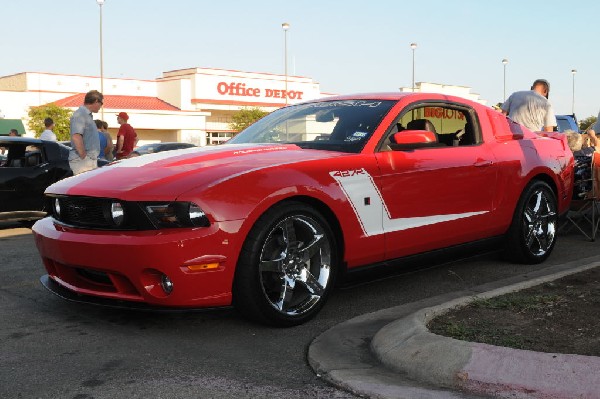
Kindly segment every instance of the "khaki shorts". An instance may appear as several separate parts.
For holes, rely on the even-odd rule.
[[[79,157],[73,160],[69,160],[69,164],[72,170],[74,175],[76,175],[97,168],[97,160],[93,159],[87,156],[83,159],[79,158]]]

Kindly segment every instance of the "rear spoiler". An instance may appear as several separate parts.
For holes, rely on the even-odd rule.
[[[562,141],[564,149],[569,148],[566,134],[562,133],[563,132],[558,132],[536,131],[538,132],[534,132],[541,138],[546,138],[558,140]]]

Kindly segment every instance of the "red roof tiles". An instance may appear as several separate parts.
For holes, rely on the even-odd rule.
[[[104,95],[104,109],[131,109],[150,110],[173,111],[180,111],[180,109],[156,97],[136,96],[114,95]],[[85,95],[84,93],[74,95],[55,101],[54,104],[63,107],[78,107],[83,104]]]

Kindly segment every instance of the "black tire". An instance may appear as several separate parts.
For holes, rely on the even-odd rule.
[[[505,257],[510,260],[519,263],[534,264],[543,262],[552,253],[556,240],[556,231],[558,222],[557,203],[556,195],[546,182],[537,180],[530,183],[523,192],[516,207],[511,226],[508,233],[505,251]]]
[[[335,283],[335,279],[338,269],[338,257],[335,237],[326,220],[314,209],[302,203],[290,201],[278,204],[266,212],[258,219],[245,240],[236,269],[233,288],[233,302],[236,309],[246,317],[270,325],[285,327],[302,324],[316,315],[323,306]]]

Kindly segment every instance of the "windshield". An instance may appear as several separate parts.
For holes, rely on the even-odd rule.
[[[225,144],[256,143],[290,143],[305,148],[350,152],[359,152],[387,113],[396,101],[354,100],[346,101],[329,101],[309,103],[286,107],[275,111],[245,129]]]

